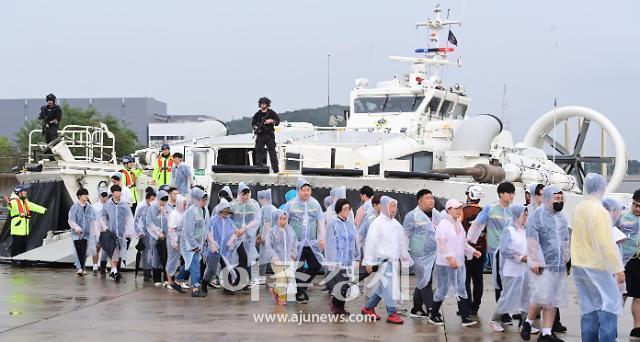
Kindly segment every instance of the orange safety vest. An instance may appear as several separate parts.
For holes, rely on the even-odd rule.
[[[131,173],[126,170],[127,169],[123,169],[119,171],[124,174],[125,178],[125,185],[129,187],[135,186],[136,182],[136,177],[134,173],[132,171]]]
[[[168,159],[168,163],[166,169],[162,164],[162,158],[158,158],[157,163],[158,161],[158,165],[160,172],[165,171],[170,173],[171,171],[172,173],[173,159],[174,158],[169,158],[171,157],[165,159]]]
[[[27,201],[25,199],[24,201],[18,198],[16,201],[18,206],[18,209],[20,217],[24,218],[26,217],[30,217],[30,210],[29,210]]]
[[[157,161],[158,165],[159,172],[158,179],[159,180],[164,170],[164,179],[163,184],[167,184],[168,182],[167,178],[167,174],[172,172],[173,160],[173,158],[169,157],[164,159],[168,161],[166,165],[168,166],[164,167],[163,168],[162,157],[158,157]]]

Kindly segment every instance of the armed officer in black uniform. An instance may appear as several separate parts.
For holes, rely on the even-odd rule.
[[[46,99],[47,105],[41,107],[41,111],[38,119],[42,121],[42,131],[45,138],[45,141],[47,144],[54,140],[58,137],[58,132],[59,124],[62,118],[62,110],[60,106],[56,105],[56,98],[54,94],[47,94]]]
[[[255,113],[252,120],[252,127],[256,137],[254,153],[255,155],[255,161],[254,165],[260,166],[264,166],[265,154],[265,146],[269,154],[270,162],[274,173],[279,173],[278,161],[276,152],[275,133],[274,134],[275,126],[279,126],[280,120],[276,112],[270,109],[271,100],[265,97],[261,97],[258,102],[260,110]]]

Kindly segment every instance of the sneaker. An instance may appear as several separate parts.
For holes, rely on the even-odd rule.
[[[217,289],[221,288],[221,286],[220,282],[216,279],[215,279],[211,281],[210,280],[209,285],[212,287]]]
[[[274,304],[279,304],[279,297],[277,293],[276,293],[274,288],[269,288],[269,292],[271,295],[274,302]]]
[[[121,280],[122,276],[120,272],[116,272],[118,273],[115,273],[115,277],[114,278],[116,282],[119,282]]]
[[[304,299],[307,303],[311,300],[310,299],[307,293],[305,292],[303,293]]]
[[[491,327],[494,332],[504,332],[504,328],[502,327],[501,323],[493,320],[490,320],[489,323],[490,329]]]
[[[467,327],[475,325],[478,323],[477,321],[473,320],[468,316],[464,317],[462,317],[462,326]]]
[[[639,341],[640,339],[640,327],[636,328],[633,328],[630,333],[630,340],[634,340]]]
[[[522,315],[520,314],[514,314],[511,316],[513,320],[520,320],[522,317]]]
[[[439,313],[432,313],[428,320],[431,323],[439,326],[444,325],[444,321]]]
[[[558,338],[554,335],[552,334],[548,334],[550,335],[541,335],[537,340],[537,341],[546,342],[562,342],[564,341]]]
[[[84,274],[82,270],[83,269],[77,269],[76,275],[79,277],[83,276]]]
[[[529,322],[525,321],[524,321],[522,325],[522,328],[520,332],[520,336],[523,340],[528,341],[530,340],[530,336],[532,332],[532,326]]]
[[[561,322],[555,322],[553,326],[552,327],[552,332],[566,333],[567,329],[565,326],[563,326]]]
[[[193,290],[191,295],[192,297],[201,298],[206,297],[206,294],[205,294],[200,291],[196,289],[194,290]]]
[[[115,280],[115,275],[117,274],[110,272],[109,275],[110,278],[114,280]]]
[[[371,309],[364,307],[361,310],[361,314],[372,317],[377,321],[381,319],[381,317],[376,313],[374,308]]]
[[[508,314],[503,314],[501,317],[501,323],[504,325],[512,325],[513,323],[513,321],[510,315]]]
[[[393,313],[387,317],[387,323],[396,324],[403,324],[404,322],[398,314],[394,312],[395,313]]]
[[[155,282],[154,285],[155,287],[159,287],[163,285],[162,284],[161,282]]]
[[[93,265],[92,271],[93,269],[93,274],[97,274],[99,271],[99,266],[96,264],[97,265]]]
[[[309,297],[305,298],[304,294],[296,294],[296,303],[300,304],[304,304],[308,303],[308,298]]]
[[[182,294],[185,293],[185,292],[180,285],[175,282],[174,282],[170,285],[170,289],[171,288],[176,291]]]
[[[531,326],[531,334],[536,334],[540,333],[540,329],[537,328],[533,326]]]
[[[419,318],[428,318],[428,314],[421,309],[418,309],[412,308],[410,312],[410,317]]]
[[[186,282],[184,282],[179,285],[184,289],[189,289],[191,288],[189,284]]]
[[[81,271],[83,272],[83,275],[87,275],[87,271],[85,270]]]

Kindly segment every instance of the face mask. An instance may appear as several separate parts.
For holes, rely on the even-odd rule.
[[[563,210],[564,204],[564,202],[554,202],[553,204],[553,208],[555,212],[559,212]]]

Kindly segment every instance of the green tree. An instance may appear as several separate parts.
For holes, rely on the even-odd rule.
[[[0,172],[9,172],[15,163],[16,156],[16,152],[14,147],[8,137],[1,136],[0,139]]]
[[[137,149],[144,148],[139,143],[136,135],[134,131],[128,128],[119,120],[110,115],[105,115],[97,112],[95,108],[91,107],[85,110],[85,109],[71,107],[67,104],[63,102],[63,117],[60,125],[61,129],[68,125],[77,125],[98,127],[102,123],[106,124],[108,128],[115,136],[115,147],[117,156],[121,156],[131,153]],[[21,154],[26,155],[28,152],[29,135],[32,130],[37,130],[41,129],[41,124],[39,120],[35,119],[25,123],[16,134],[16,138],[17,146]],[[44,141],[42,134],[36,133],[32,136],[35,143]]]

